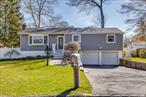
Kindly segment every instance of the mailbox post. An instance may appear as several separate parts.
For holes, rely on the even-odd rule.
[[[81,66],[80,54],[76,53],[75,53],[71,55],[71,66],[73,67],[74,75],[74,88],[76,88],[80,87],[80,64]]]

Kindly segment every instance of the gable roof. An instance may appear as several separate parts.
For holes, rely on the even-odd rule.
[[[28,28],[20,32],[19,34],[72,34],[76,33],[83,34],[102,34],[113,33],[117,34],[121,34],[125,33],[123,32],[117,28],[92,28],[89,27],[85,28],[38,28],[40,29],[32,28]]]

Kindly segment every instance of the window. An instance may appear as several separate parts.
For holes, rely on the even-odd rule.
[[[116,42],[115,38],[115,34],[108,34],[106,38],[106,42],[109,43],[115,43]]]
[[[79,42],[81,42],[81,36],[79,35],[72,35],[72,41]]]
[[[47,38],[49,37],[45,36],[29,36],[29,44],[34,45],[43,45],[48,43],[48,39]]]

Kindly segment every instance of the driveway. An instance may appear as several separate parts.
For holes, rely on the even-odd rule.
[[[85,67],[85,70],[89,71],[85,73],[91,84],[93,89],[93,95],[103,96],[107,95],[114,96],[146,96],[146,71],[138,70],[124,67],[121,66],[117,67],[95,67],[93,68],[89,67]]]

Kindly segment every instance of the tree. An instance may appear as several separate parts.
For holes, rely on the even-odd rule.
[[[45,21],[46,21],[52,17],[53,13],[53,8],[57,1],[58,0],[22,0],[23,8],[25,12],[25,13],[29,14],[33,21],[35,27],[38,28],[42,26]]]
[[[120,12],[121,14],[128,15],[128,17],[126,21],[125,20],[126,23],[131,25],[130,29],[136,28],[135,32],[136,31],[138,31],[143,32],[140,30],[144,30],[142,28],[143,24],[146,20],[145,21],[146,13],[146,0],[129,0],[127,4],[127,2],[123,4],[122,4]]]
[[[80,11],[84,11],[88,13],[89,13],[95,9],[97,9],[95,8],[99,9],[100,13],[100,20],[101,20],[100,24],[101,28],[104,28],[105,26],[105,20],[104,16],[105,18],[103,10],[103,4],[107,1],[109,0],[69,0],[69,3],[67,3],[71,6],[74,6],[80,8]]]
[[[61,28],[64,27],[62,28],[66,27],[70,27],[69,26],[68,22],[64,21],[63,21],[61,16],[55,16],[51,17],[51,19],[49,21],[49,26],[52,26]]]
[[[20,1],[18,0],[1,0],[0,3],[0,43],[4,45],[4,46],[11,47],[15,47],[19,46],[19,37],[18,32],[20,32],[22,27],[21,26],[22,22],[22,18],[23,18],[20,12]]]

